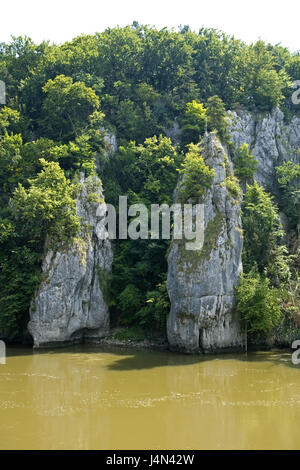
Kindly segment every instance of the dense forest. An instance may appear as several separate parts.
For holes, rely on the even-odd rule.
[[[80,224],[75,208],[79,171],[89,175],[97,172],[103,183],[105,200],[117,206],[119,195],[128,195],[128,203],[170,203],[181,171],[187,175],[181,195],[185,200],[200,194],[209,183],[210,171],[202,158],[200,141],[205,131],[215,131],[234,156],[235,174],[226,182],[233,194],[243,193],[242,216],[244,234],[243,273],[237,292],[237,308],[250,331],[266,331],[299,311],[299,273],[300,259],[297,241],[299,226],[299,188],[300,166],[291,161],[277,168],[277,191],[271,194],[254,180],[257,162],[246,145],[234,149],[228,131],[227,110],[244,109],[259,114],[270,112],[274,107],[281,107],[287,121],[300,110],[291,100],[293,82],[300,78],[300,56],[279,45],[274,46],[260,41],[250,45],[212,29],[201,29],[197,34],[185,26],[176,31],[154,29],[134,22],[130,27],[109,29],[96,35],[81,36],[61,45],[46,43],[36,44],[28,37],[14,37],[10,43],[0,45],[0,78],[6,85],[6,104],[0,106],[0,328],[12,340],[20,340],[26,327],[30,302],[40,280],[41,265],[46,237],[58,247],[78,235]],[[115,240],[114,245],[114,265],[109,287],[112,324],[135,327],[136,335],[164,334],[169,305],[166,285],[168,240]],[[104,136],[105,130],[117,137],[118,151],[112,156],[108,156]],[[287,215],[290,237],[283,244],[283,232],[279,216],[280,209]],[[175,128],[182,129],[174,141]]]

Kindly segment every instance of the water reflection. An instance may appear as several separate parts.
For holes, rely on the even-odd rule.
[[[292,365],[290,353],[281,351],[219,357],[188,356],[164,352],[102,351],[86,347],[78,347],[70,349],[33,353],[29,350],[8,350],[7,364],[0,367],[0,448],[39,449],[101,449],[160,448],[223,449],[300,448],[300,441],[297,431],[300,415],[300,369]]]

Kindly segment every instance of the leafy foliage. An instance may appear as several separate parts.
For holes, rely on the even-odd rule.
[[[78,129],[80,129],[90,114],[95,110],[99,108],[99,99],[94,90],[88,87],[82,82],[77,82],[73,83],[73,78],[62,75],[58,75],[55,79],[49,81],[44,85],[42,89],[46,96],[43,104],[42,121],[42,126],[43,132],[47,137],[60,139],[64,136],[64,139],[78,136]]]
[[[159,30],[134,22],[131,26],[111,28],[94,35],[83,35],[61,45],[44,42],[38,45],[27,37],[13,37],[10,43],[0,45],[0,74],[7,86],[7,105],[0,108],[0,329],[7,328],[11,337],[19,335],[25,326],[30,299],[39,281],[40,266],[46,234],[59,243],[76,234],[79,225],[74,212],[75,185],[67,180],[74,177],[79,170],[89,174],[99,171],[104,183],[106,201],[118,205],[118,195],[127,194],[130,202],[171,203],[178,176],[177,167],[185,173],[179,189],[184,199],[202,196],[211,183],[215,173],[205,164],[198,144],[205,130],[216,131],[227,146],[232,149],[227,129],[228,121],[226,109],[242,108],[258,111],[270,111],[275,106],[280,106],[287,112],[298,112],[291,103],[291,81],[299,78],[300,65],[299,56],[278,45],[272,46],[261,41],[250,45],[216,30],[203,28],[197,34],[184,26],[179,31]],[[134,323],[147,327],[162,328],[169,307],[165,285],[167,268],[166,255],[168,244],[165,240],[116,241],[111,307],[116,319],[126,325]],[[244,265],[247,272],[256,264],[260,274],[267,273],[272,283],[292,282],[289,276],[288,255],[281,243],[281,232],[277,209],[268,194],[254,184],[244,197],[243,220],[245,238]],[[281,192],[280,206],[289,216],[291,226],[295,229],[298,223],[297,168],[288,163],[277,170]],[[242,183],[251,182],[256,168],[255,161],[245,146],[236,151],[235,173]],[[104,127],[117,135],[120,147],[112,159],[105,154]],[[225,183],[233,197],[239,197],[239,186],[233,175],[227,175]],[[175,121],[181,124],[182,136],[172,134]],[[168,135],[184,149],[184,156],[168,137]]]
[[[252,186],[247,185],[247,191],[243,199],[242,212],[242,223],[245,236],[244,241],[243,264],[245,272],[249,272],[253,266],[257,266],[258,270],[260,274],[266,273],[277,262],[279,265],[286,264],[284,257],[285,253],[278,246],[283,234],[277,207],[273,201],[273,197],[269,194],[255,181]],[[277,272],[276,276],[280,278],[284,271],[285,279],[289,271],[287,265],[286,268]]]
[[[66,179],[63,171],[58,164],[41,159],[42,171],[34,178],[29,180],[29,188],[27,189],[20,183],[15,190],[5,217],[0,217],[0,320],[0,330],[4,331],[12,339],[21,334],[25,326],[28,315],[29,304],[40,279],[40,266],[45,238],[47,234],[52,245],[67,242],[78,233],[80,225],[75,208],[75,187]]]
[[[207,102],[207,109],[206,113],[207,117],[208,130],[213,131],[217,131],[221,139],[225,142],[229,142],[230,140],[228,132],[228,124],[226,110],[224,103],[221,98],[215,95],[209,98]]]
[[[249,332],[255,332],[260,331],[267,332],[276,326],[277,326],[281,318],[280,299],[280,294],[278,290],[270,287],[270,282],[268,278],[261,277],[260,275],[252,270],[247,274],[242,276],[236,293],[237,301],[237,310],[241,317],[242,322]]]
[[[241,182],[248,182],[252,180],[256,171],[257,167],[257,161],[254,157],[249,150],[248,144],[244,142],[244,144],[238,147],[234,160],[235,175],[239,178]]]
[[[167,269],[166,253],[169,241],[165,240],[129,240],[116,240],[115,248],[111,294],[111,310],[113,317],[123,325],[130,325],[135,324],[152,329],[164,329],[166,316],[169,308],[169,301],[167,297],[165,286],[165,277]],[[171,204],[173,191],[176,185],[178,176],[177,168],[183,158],[172,144],[170,139],[162,136],[145,139],[144,145],[132,142],[120,147],[118,153],[107,164],[103,173],[106,201],[118,206],[118,198],[120,194],[127,195],[129,204],[136,203],[143,203],[150,209],[150,204]]]
[[[205,164],[205,162],[201,154],[200,145],[190,144],[188,150],[181,168],[179,171],[183,176],[179,190],[179,193],[182,200],[186,201],[194,198],[204,196],[206,189],[210,187],[213,181],[215,175],[215,171]]]
[[[278,181],[281,187],[284,205],[287,214],[290,218],[292,228],[297,228],[298,234],[299,236],[300,230],[300,165],[295,163],[291,160],[278,167],[277,166],[276,170],[278,177]]]
[[[200,136],[204,133],[206,122],[206,109],[202,103],[199,103],[195,100],[191,101],[193,102],[187,103],[185,112],[184,117],[182,129],[182,140],[183,144],[193,143],[197,144],[200,140]]]
[[[43,170],[38,174],[36,178],[29,180],[29,189],[26,190],[20,183],[14,192],[11,202],[15,215],[23,224],[24,229],[30,233],[32,237],[45,237],[47,233],[51,240],[59,243],[63,241],[68,241],[79,232],[80,225],[78,217],[76,214],[75,195],[75,186],[66,179],[64,173],[56,162],[51,162],[41,159]]]

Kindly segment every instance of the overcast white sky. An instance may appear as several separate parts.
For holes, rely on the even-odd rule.
[[[48,39],[52,42],[63,42],[83,33],[92,33],[103,30],[107,27],[130,24],[135,20],[142,24],[154,25],[160,28],[165,26],[176,27],[180,24],[189,24],[195,31],[203,26],[217,28],[246,41],[251,42],[261,38],[273,44],[280,43],[293,51],[300,50],[299,28],[300,24],[300,4],[299,0],[160,0],[49,0],[2,0],[0,7],[0,42],[9,41],[11,35],[27,35],[37,42]]]

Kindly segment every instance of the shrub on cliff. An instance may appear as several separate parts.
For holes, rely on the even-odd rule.
[[[206,117],[206,109],[203,104],[194,100],[186,104],[186,108],[183,121],[182,134],[182,144],[186,145],[190,143],[199,143],[200,137],[204,133],[205,129]]]
[[[79,218],[76,214],[75,195],[75,185],[70,183],[66,178],[63,171],[57,162],[51,162],[41,159],[43,168],[36,178],[29,180],[30,187],[26,190],[21,183],[15,190],[11,203],[16,215],[17,219],[21,221],[28,232],[34,238],[44,238],[46,234],[56,242],[66,241],[77,234],[80,228]]]
[[[249,150],[249,147],[247,143],[245,143],[238,147],[234,161],[234,167],[235,175],[239,178],[241,182],[248,182],[252,180],[256,171],[258,162],[254,157]]]
[[[203,196],[205,193],[206,189],[210,187],[213,181],[215,175],[215,171],[205,164],[205,162],[201,154],[201,150],[199,145],[191,144],[188,147],[188,151],[182,164],[182,168],[178,172],[183,175],[181,184],[179,190],[179,195],[183,201]]]
[[[280,220],[278,208],[274,202],[272,196],[268,193],[255,181],[251,186],[247,185],[247,191],[244,197],[242,207],[242,223],[244,234],[243,262],[244,272],[249,272],[254,265],[256,265],[260,274],[266,273],[268,275],[272,274],[272,281],[276,283],[282,281],[286,281],[289,277],[289,270],[284,250],[280,249],[280,243],[284,234]],[[274,272],[274,266],[278,266],[278,270]]]
[[[267,332],[276,326],[277,326],[281,318],[280,299],[280,293],[278,289],[272,288],[270,286],[270,280],[259,275],[254,269],[250,273],[242,275],[238,286],[236,292],[237,305],[236,308],[241,318],[242,323],[247,331],[252,332],[260,331]]]
[[[68,181],[58,163],[41,160],[43,169],[36,177],[29,180],[29,187],[25,188],[21,183],[15,190],[5,217],[0,217],[0,320],[0,330],[4,331],[11,340],[19,336],[25,328],[28,317],[29,304],[40,280],[40,267],[46,233],[50,236],[52,243],[66,242],[77,234],[80,226],[74,199],[75,186]]]

